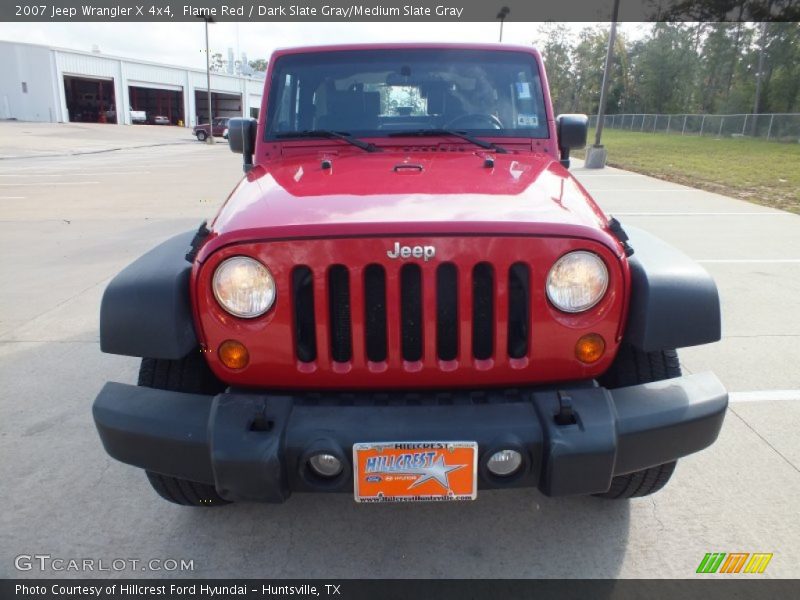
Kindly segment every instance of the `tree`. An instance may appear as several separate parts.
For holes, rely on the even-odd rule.
[[[657,113],[682,112],[691,101],[696,69],[696,55],[692,49],[692,33],[690,29],[681,24],[667,23],[658,23],[653,27],[651,37],[635,47],[635,72],[633,78],[640,106],[643,111]]]
[[[616,44],[607,99],[607,113],[748,113],[753,110],[758,82],[760,77],[759,112],[794,112],[800,110],[800,22],[770,22],[763,26],[744,22],[678,23],[659,22],[650,25],[644,36],[631,41],[620,32]],[[599,99],[608,30],[607,26],[587,27],[574,37],[560,24],[546,24],[538,30],[539,45],[546,64],[555,112],[596,113]],[[755,3],[719,0],[719,6],[730,5],[736,14],[754,10]],[[709,8],[711,4],[688,2],[691,6]]]
[[[572,53],[573,75],[573,89],[571,107],[571,112],[578,112],[593,114],[597,112],[599,103],[604,66],[606,57],[609,31],[607,26],[594,26],[582,30],[579,35],[579,40]],[[616,45],[610,72],[610,78],[607,99],[607,109],[609,115],[619,111],[619,106],[625,102],[627,92],[628,68],[628,60],[624,37],[620,32]]]
[[[259,59],[254,59],[249,61],[249,65],[254,71],[259,72],[266,72],[268,63],[266,59],[262,58],[257,58]]]
[[[547,72],[550,92],[555,114],[567,112],[571,110],[573,94],[573,81],[571,40],[567,28],[560,24],[548,23],[539,28],[539,34],[543,41],[540,48]]]
[[[211,55],[210,68],[211,72],[225,72],[227,69],[227,65],[228,61],[224,59],[222,53],[214,53]]]
[[[765,61],[768,66],[764,75],[764,85],[767,97],[765,105],[767,110],[771,112],[794,112],[800,110],[800,23],[770,23],[768,30],[770,34],[766,46],[766,56]]]

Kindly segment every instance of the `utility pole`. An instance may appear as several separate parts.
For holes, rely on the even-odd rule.
[[[759,45],[759,50],[758,65],[756,75],[756,85],[753,111],[754,115],[751,127],[752,128],[751,135],[754,136],[757,134],[757,127],[758,115],[761,109],[761,99],[762,85],[765,57],[766,52],[767,34],[768,22],[764,21],[761,26]]]
[[[614,0],[614,4],[605,65],[602,83],[595,138],[595,146],[601,146],[601,139],[604,122],[607,92],[610,79],[611,66],[616,35],[616,23],[618,16],[620,0]]]
[[[616,24],[618,17],[620,0],[614,0],[611,23],[608,42],[607,52],[601,88],[601,92],[598,111],[594,146],[587,147],[585,165],[586,168],[604,168],[607,155],[606,149],[601,145],[601,140],[604,123],[607,91],[610,81],[610,74],[612,66],[613,52],[616,35]]]
[[[210,22],[213,23],[213,18],[209,16],[201,16],[205,23],[205,36],[207,72],[207,96],[209,120],[209,134],[205,141],[209,144],[214,144],[213,128],[212,99],[211,87],[210,70],[209,32],[208,28]]]
[[[509,7],[503,6],[497,14],[496,18],[500,20],[500,25],[499,42],[502,43],[503,33],[503,29],[504,21],[510,12]]]

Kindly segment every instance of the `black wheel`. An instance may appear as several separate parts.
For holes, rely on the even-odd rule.
[[[142,360],[138,381],[139,386],[190,393],[214,395],[223,391],[226,386],[213,375],[200,351],[192,353],[180,360],[170,360],[146,358]],[[230,503],[219,495],[213,485],[191,481],[147,471],[147,477],[154,490],[163,498],[171,502],[186,506],[218,506]]]
[[[198,506],[209,507],[225,505],[231,503],[219,496],[214,486],[159,474],[147,471],[147,477],[152,487],[162,498],[173,503],[185,506]]]
[[[656,492],[665,486],[671,477],[675,469],[677,461],[665,464],[613,478],[609,490],[596,496],[608,499],[625,499],[646,496]]]
[[[202,131],[198,131],[196,135],[198,140],[202,142],[206,140],[207,139],[207,135],[206,132]]]
[[[213,373],[202,355],[198,350],[179,360],[172,360],[144,358],[141,363],[137,385],[152,388],[198,394],[215,395],[224,391],[226,387]]]
[[[646,353],[628,345],[622,345],[611,368],[598,380],[600,384],[610,389],[647,383],[681,376],[681,369],[677,352],[672,349]],[[595,496],[610,499],[626,499],[650,495],[662,489],[670,479],[675,469],[677,461],[667,463],[627,474],[613,477],[609,491]]]

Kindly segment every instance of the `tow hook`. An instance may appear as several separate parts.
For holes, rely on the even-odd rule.
[[[572,425],[577,423],[576,416],[573,409],[571,397],[564,391],[558,391],[557,395],[559,403],[559,408],[554,417],[554,419],[557,425],[562,426]]]

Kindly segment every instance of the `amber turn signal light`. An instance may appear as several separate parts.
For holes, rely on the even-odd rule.
[[[576,358],[582,362],[588,364],[594,363],[600,359],[604,353],[605,349],[605,343],[603,338],[599,334],[591,333],[583,336],[576,342],[575,352]]]
[[[221,344],[218,350],[218,355],[222,363],[227,367],[231,369],[241,369],[247,366],[249,362],[249,353],[246,347],[240,342],[233,340],[227,340]]]

